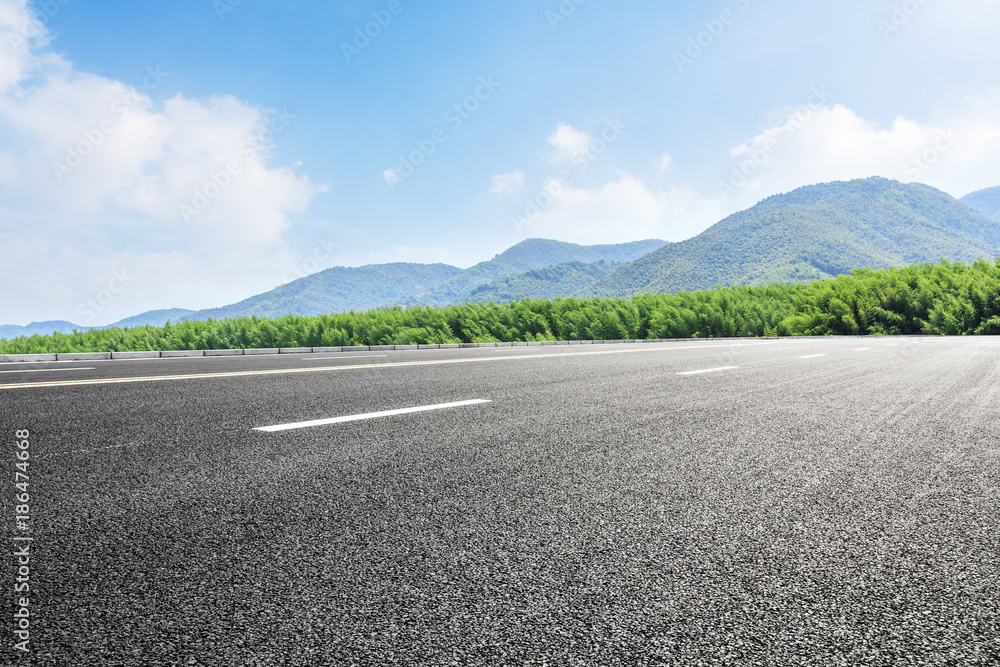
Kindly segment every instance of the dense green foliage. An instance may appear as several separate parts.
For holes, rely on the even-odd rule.
[[[924,185],[874,178],[810,186],[768,198],[750,209],[733,215],[693,238],[657,250],[612,272],[582,295],[623,297],[645,292],[673,292],[706,289],[726,285],[747,285],[808,281],[843,274],[857,267],[885,268],[945,259],[965,262],[1000,255],[1000,226],[947,194]]]
[[[466,297],[465,301],[478,303],[515,301],[528,298],[540,298],[549,299],[572,296],[588,288],[619,265],[602,262],[590,264],[575,262],[542,268],[499,279],[476,288]]]
[[[993,187],[974,192],[961,198],[960,201],[970,207],[987,217],[1000,222],[1000,187]]]
[[[547,267],[571,263],[583,263],[588,264],[601,262],[616,263],[630,262],[663,246],[666,242],[658,240],[647,240],[621,244],[587,246],[551,240],[533,238],[521,242],[497,255],[493,259],[474,265],[440,285],[415,295],[403,303],[407,305],[417,306],[421,305],[448,306],[466,302],[473,291],[482,286],[507,277]],[[545,295],[534,293],[534,299]]]
[[[731,287],[702,292],[639,295],[629,299],[560,299],[460,305],[447,308],[392,308],[309,317],[289,316],[273,320],[255,317],[127,329],[94,330],[67,335],[35,336],[0,342],[0,354],[23,353],[320,346],[547,340],[562,340],[850,334],[1000,334],[1000,262],[978,261],[971,265],[945,262],[884,270],[863,269],[832,279],[805,284]]]

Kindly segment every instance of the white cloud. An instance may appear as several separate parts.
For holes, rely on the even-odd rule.
[[[507,173],[494,175],[492,179],[492,185],[486,194],[494,194],[501,195],[514,193],[522,187],[524,183],[524,174],[521,170],[517,170]]]
[[[665,192],[651,192],[641,180],[627,173],[620,173],[617,179],[595,189],[566,187],[556,179],[549,179],[542,190],[554,196],[536,198],[537,208],[527,211],[526,222],[520,231],[522,236],[551,238],[584,244],[624,242],[652,238],[677,241],[688,237],[721,219],[722,206],[716,201],[701,197],[689,188],[673,187]]]
[[[158,67],[149,67],[135,86],[74,70],[73,65],[47,49],[49,36],[22,0],[0,0],[0,65],[0,187],[8,212],[5,231],[12,240],[0,247],[0,275],[8,284],[23,283],[17,262],[10,261],[16,248],[30,249],[33,265],[53,267],[20,290],[7,290],[0,305],[0,320],[14,322],[40,318],[71,319],[78,306],[106,279],[111,268],[130,270],[139,276],[109,304],[97,323],[135,313],[142,304],[188,306],[220,305],[275,286],[291,261],[283,236],[293,220],[323,188],[291,168],[273,167],[268,163],[276,137],[296,120],[284,110],[263,110],[226,95],[198,101],[178,95],[157,106],[149,94],[170,77]],[[58,310],[43,310],[36,304],[49,304]]]
[[[560,122],[555,129],[547,138],[548,143],[555,148],[552,158],[553,163],[565,162],[586,154],[591,142],[591,138],[588,134],[576,130],[566,123]]]
[[[673,163],[673,157],[668,153],[663,153],[660,157],[660,165],[661,169],[665,170],[670,168]]]
[[[809,184],[877,175],[906,182],[919,181],[959,197],[978,188],[1000,185],[1000,92],[980,97],[966,99],[961,109],[943,114],[938,120],[923,123],[901,117],[884,127],[863,118],[843,105],[817,107],[796,117],[787,117],[733,149],[731,171],[722,177],[716,192],[731,187],[728,208],[740,208],[751,205],[761,198]]]
[[[0,93],[4,92],[10,87],[16,84],[26,76],[31,66],[38,58],[31,53],[32,47],[39,48],[46,46],[48,42],[48,33],[42,24],[27,8],[27,0],[8,0],[0,4],[0,33],[4,37],[0,43]]]

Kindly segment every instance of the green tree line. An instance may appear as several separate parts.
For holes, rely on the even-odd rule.
[[[25,337],[0,342],[0,354],[294,347],[319,347],[553,340],[601,340],[666,338],[754,337],[809,335],[881,335],[900,334],[961,335],[1000,334],[1000,258],[992,263],[981,260],[970,265],[946,261],[882,270],[857,269],[850,274],[806,284],[729,287],[672,294],[641,294],[628,299],[527,299],[506,303],[473,303],[448,307],[398,307],[306,317],[289,315],[275,320],[256,317],[182,322],[161,327],[148,326]]]

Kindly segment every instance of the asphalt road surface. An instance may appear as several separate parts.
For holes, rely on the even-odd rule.
[[[4,586],[9,602],[0,663],[43,665],[970,665],[1000,665],[1000,339],[865,338],[476,349],[0,365],[0,422],[4,436]],[[30,534],[30,654],[15,650],[17,550]],[[15,529],[15,434],[30,430],[30,518],[26,530]]]

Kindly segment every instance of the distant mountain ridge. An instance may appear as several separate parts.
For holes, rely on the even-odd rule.
[[[125,319],[108,326],[131,327],[147,325],[161,326],[168,321],[219,319],[249,316],[274,318],[286,315],[312,315],[353,310],[365,310],[394,305],[449,305],[462,302],[474,290],[495,280],[541,268],[570,263],[593,264],[603,262],[616,265],[635,259],[663,245],[664,241],[655,240],[609,245],[588,246],[543,239],[526,239],[492,258],[465,270],[445,264],[392,263],[357,267],[335,267],[296,280],[230,305],[196,311],[181,309],[153,311]],[[9,338],[38,334],[65,333],[92,328],[65,321],[51,321],[22,326],[9,325],[0,327],[0,337]],[[607,270],[591,269],[568,269],[563,285],[554,291],[560,294],[585,288]],[[516,294],[530,296],[532,292],[523,286]]]
[[[190,315],[185,319],[219,319],[245,316],[278,317],[288,314],[311,315],[352,310],[366,310],[387,306],[451,305],[463,302],[477,287],[501,278],[540,268],[571,262],[592,263],[602,261],[620,263],[633,260],[664,244],[657,240],[610,245],[586,246],[544,239],[526,239],[487,261],[464,270],[445,264],[412,264],[404,263],[332,268],[291,282],[270,291],[224,307],[202,310]]]
[[[386,306],[448,306],[462,303],[576,296],[626,297],[639,292],[673,292],[705,289],[725,285],[804,282],[839,275],[860,267],[881,268],[947,259],[964,262],[1000,255],[1000,187],[980,190],[958,200],[930,186],[873,178],[811,185],[765,199],[752,208],[731,215],[695,237],[678,243],[650,240],[612,245],[587,246],[545,239],[526,239],[490,259],[463,270],[446,264],[399,263],[327,269],[228,306],[196,311],[177,309],[151,311],[107,326],[131,327],[189,319],[217,319],[256,315],[265,318],[370,309]],[[0,326],[0,338],[89,329],[66,321],[50,321],[21,326]]]
[[[92,329],[121,328],[149,325],[162,326],[168,321],[176,322],[194,311],[183,309],[152,310],[105,326],[91,327],[78,325],[68,321],[59,320],[55,321],[34,322],[27,325],[0,325],[0,339],[13,339],[21,336],[44,335],[50,335],[56,333],[70,334],[74,331],[86,331]]]
[[[323,313],[356,310],[367,310],[389,305],[398,305],[415,293],[439,285],[461,272],[459,268],[444,264],[391,263],[358,267],[335,267],[293,281],[269,291],[227,306],[197,311],[186,318],[196,320],[256,316],[272,318],[287,315],[318,315]]]
[[[531,238],[519,243],[489,260],[470,267],[446,282],[433,288],[416,294],[407,301],[407,305],[446,306],[464,302],[479,287],[507,277],[539,269],[573,263],[592,264],[602,262],[619,264],[632,261],[666,245],[662,240],[646,240],[620,244],[587,246],[545,239]]]
[[[961,198],[960,201],[983,215],[996,221],[1000,221],[1000,186],[977,191],[969,194]]]
[[[860,267],[881,268],[949,259],[966,262],[1000,253],[1000,225],[939,190],[920,184],[907,184],[876,177],[867,179],[810,186],[766,199],[750,209],[736,213],[693,238],[657,250],[615,270],[582,294],[597,296],[628,296],[641,292],[671,292],[707,289],[723,285],[762,284],[772,282],[801,282],[845,273]]]

